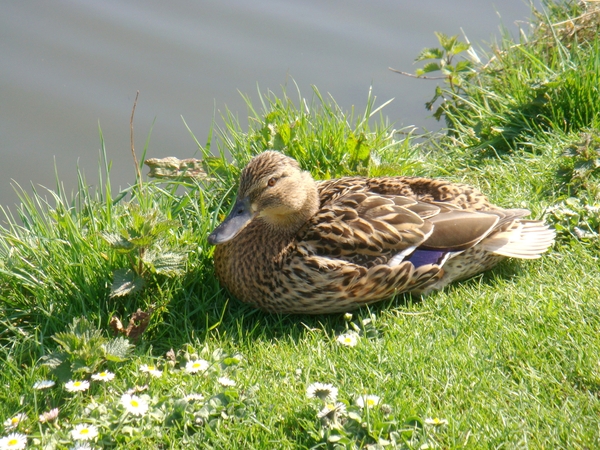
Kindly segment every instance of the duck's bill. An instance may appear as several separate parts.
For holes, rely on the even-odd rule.
[[[216,245],[224,243],[232,239],[239,234],[248,223],[252,220],[253,216],[251,211],[250,202],[248,198],[238,199],[229,215],[208,237],[208,242],[213,245]]]

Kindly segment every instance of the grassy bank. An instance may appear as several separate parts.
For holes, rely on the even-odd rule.
[[[131,189],[114,193],[110,183],[110,164],[101,154],[99,187],[90,189],[83,176],[74,197],[61,190],[21,193],[21,206],[13,213],[6,210],[0,240],[0,420],[5,421],[0,445],[17,447],[26,436],[28,448],[71,448],[78,440],[96,448],[499,448],[595,448],[600,446],[600,275],[598,270],[600,213],[600,68],[599,13],[592,3],[570,3],[548,6],[518,43],[507,37],[486,55],[468,54],[459,41],[440,35],[440,47],[422,52],[423,75],[436,71],[446,77],[430,103],[432,111],[449,126],[446,134],[421,137],[386,122],[384,105],[370,97],[365,107],[347,112],[316,90],[306,99],[299,92],[265,93],[256,105],[248,100],[249,128],[243,129],[232,114],[222,118],[206,143],[198,143],[204,176],[171,180],[134,179]],[[213,276],[212,251],[205,238],[231,206],[241,168],[254,154],[274,147],[294,157],[318,179],[357,174],[375,176],[396,174],[441,177],[478,186],[502,207],[524,207],[553,223],[559,234],[555,247],[539,261],[506,261],[492,271],[419,299],[401,296],[349,314],[317,317],[268,315],[245,306],[222,290]],[[312,396],[316,382],[328,384],[319,391],[324,396],[337,390],[337,403]],[[58,407],[58,418],[38,417]],[[359,337],[343,339],[349,330]],[[53,386],[35,384],[49,379]]]

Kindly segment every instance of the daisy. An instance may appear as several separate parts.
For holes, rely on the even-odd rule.
[[[71,450],[93,450],[93,448],[86,442],[77,442],[74,446],[69,449]]]
[[[336,340],[339,344],[350,347],[354,347],[357,345],[358,341],[358,337],[356,333],[348,333],[340,335],[339,335]]]
[[[38,381],[33,385],[33,389],[39,390],[46,389],[53,387],[56,383],[54,381],[50,380],[40,380],[42,381]]]
[[[44,423],[53,421],[57,418],[59,413],[59,408],[55,408],[51,410],[43,413],[43,414],[39,416],[39,421],[40,423]]]
[[[185,368],[186,372],[191,373],[196,373],[200,371],[205,371],[209,368],[209,363],[206,361],[202,359],[197,359],[199,360],[194,360],[188,361]]]
[[[439,426],[446,425],[448,424],[448,420],[444,419],[434,418],[426,418],[424,422],[428,425]]]
[[[85,381],[75,381],[71,380],[65,384],[65,389],[69,392],[85,391],[85,390],[89,389],[90,385],[88,381],[84,380]]]
[[[326,403],[324,407],[316,416],[320,419],[324,419],[335,420],[339,416],[345,414],[346,410],[346,406],[342,403],[338,402],[336,403],[330,402],[332,403]]]
[[[183,398],[188,402],[195,401],[200,401],[204,400],[204,396],[200,394],[190,394]]]
[[[4,427],[8,430],[16,429],[22,421],[26,419],[27,418],[26,414],[22,413],[19,413],[13,417],[8,419],[3,423]]]
[[[329,401],[333,402],[337,399],[338,389],[331,384],[327,384],[316,382],[308,386],[306,393],[308,398],[318,398],[324,401]]]
[[[88,424],[79,424],[70,432],[72,439],[77,440],[85,440],[85,441],[93,439],[98,436],[98,430],[96,426]]]
[[[115,374],[109,371],[104,371],[93,375],[91,377],[93,380],[98,381],[108,382],[114,379],[115,375]]]
[[[356,400],[355,404],[361,408],[371,408],[379,404],[380,402],[380,397],[375,395],[362,395],[364,396],[359,396]]]
[[[135,395],[125,394],[121,398],[121,403],[126,410],[130,413],[134,415],[141,416],[145,414],[148,409],[148,405],[146,401]]]
[[[223,386],[228,387],[232,387],[236,385],[236,382],[227,377],[219,377],[217,381]]]
[[[13,433],[0,439],[0,449],[4,450],[5,449],[25,449],[27,442],[27,438],[25,435],[18,433]]]
[[[144,364],[140,366],[140,371],[142,372],[149,373],[151,376],[156,377],[161,377],[163,372],[162,371],[158,369],[158,367],[152,364]]]

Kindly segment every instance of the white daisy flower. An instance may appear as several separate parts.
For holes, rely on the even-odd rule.
[[[363,408],[371,408],[379,404],[380,402],[380,397],[375,395],[364,395],[358,397],[355,402],[358,407]]]
[[[96,426],[88,424],[79,424],[70,432],[73,440],[85,440],[83,441],[91,440],[98,436],[98,430]]]
[[[439,426],[446,425],[448,424],[448,420],[444,419],[434,418],[426,418],[424,422],[428,425]]]
[[[59,408],[55,408],[51,410],[43,413],[43,414],[39,416],[39,421],[40,423],[44,423],[53,421],[57,418],[59,413]]]
[[[189,402],[196,401],[200,401],[204,400],[204,396],[201,394],[190,394],[183,398]]]
[[[98,373],[91,376],[92,380],[99,381],[108,382],[113,380],[115,376],[115,374],[109,371],[103,371]]]
[[[339,344],[350,347],[354,347],[357,345],[358,341],[358,336],[356,333],[350,332],[351,333],[347,333],[339,335],[336,340]]]
[[[70,450],[93,450],[93,446],[92,448],[87,442],[77,442],[74,446],[70,447]]]
[[[324,401],[328,401],[333,402],[337,399],[338,389],[331,384],[327,384],[316,382],[308,386],[306,393],[308,398],[318,398]]]
[[[124,394],[121,398],[121,403],[128,413],[135,415],[140,416],[144,415],[147,411],[149,407],[146,401],[136,395]]]
[[[19,413],[13,417],[8,419],[3,423],[4,427],[8,430],[16,429],[23,420],[26,420],[27,416],[23,413]]]
[[[88,381],[84,380],[82,381],[75,381],[71,380],[65,384],[65,389],[69,392],[73,392],[84,391],[88,389],[90,385]]]
[[[158,369],[158,367],[152,364],[144,364],[140,366],[140,371],[142,372],[149,373],[151,376],[156,377],[161,377],[163,373],[162,371]]]
[[[209,366],[209,362],[202,359],[196,359],[198,360],[194,360],[188,361],[185,368],[186,372],[191,373],[196,373],[202,371],[202,372],[207,370]]]
[[[346,411],[346,407],[343,403],[339,402],[336,403],[332,402],[330,403],[326,403],[321,411],[317,415],[318,419],[322,419],[326,418],[330,420],[335,420],[337,416],[344,415]]]
[[[12,433],[7,436],[0,439],[0,449],[4,450],[5,449],[13,449],[18,450],[25,449],[27,442],[27,438],[25,435],[18,433]]]
[[[40,380],[42,381],[38,381],[33,385],[33,389],[39,390],[46,389],[53,387],[56,383],[54,381],[50,380]]]
[[[219,377],[217,381],[223,386],[228,387],[232,387],[236,385],[236,382],[227,377]]]

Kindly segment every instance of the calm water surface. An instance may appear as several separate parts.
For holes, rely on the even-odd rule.
[[[129,119],[136,90],[140,91],[135,123],[136,146],[140,151],[153,124],[147,157],[176,156],[182,158],[195,156],[197,148],[182,122],[183,117],[201,143],[205,141],[213,118],[227,107],[244,120],[247,111],[239,92],[256,99],[257,88],[281,93],[281,87],[295,80],[304,96],[311,98],[311,85],[332,96],[343,109],[363,108],[371,84],[379,103],[396,98],[384,111],[397,127],[409,125],[432,128],[437,126],[423,106],[433,93],[433,82],[407,78],[389,71],[388,67],[414,72],[413,58],[426,46],[437,46],[434,30],[457,35],[461,27],[472,42],[482,45],[498,37],[501,24],[515,36],[519,31],[515,21],[525,21],[531,14],[526,0],[394,0],[303,0],[205,1],[111,0],[59,0],[51,2],[22,0],[2,3],[0,19],[0,205],[13,205],[18,200],[10,184],[15,182],[29,189],[30,183],[54,188],[54,163],[68,191],[74,189],[78,165],[85,173],[89,182],[96,183],[100,141],[97,127],[101,126],[109,157],[113,161],[112,180],[114,187],[130,185],[134,177],[129,147]]]

